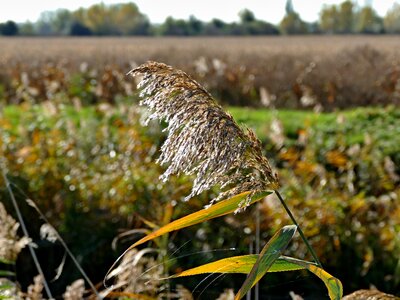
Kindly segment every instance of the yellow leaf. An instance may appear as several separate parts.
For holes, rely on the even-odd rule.
[[[147,235],[129,247],[114,263],[107,274],[108,274],[127,252],[141,244],[154,239],[160,236],[170,232],[194,225],[208,220],[228,214],[233,212],[237,209],[239,205],[251,192],[245,192],[230,198],[217,203],[208,208],[201,210],[181,218],[170,223]],[[250,205],[260,200],[271,193],[266,191],[257,194],[253,196],[249,204]]]
[[[196,267],[182,272],[178,274],[168,277],[168,279],[180,277],[190,276],[202,274],[207,273],[237,273],[248,274],[256,262],[259,256],[258,254],[253,254],[251,255],[247,255],[231,257],[223,259],[213,262]],[[267,272],[276,272],[291,271],[305,269],[305,267],[299,265],[292,262],[287,261],[282,256],[277,259]]]
[[[326,286],[328,290],[329,296],[331,300],[339,300],[342,298],[343,294],[343,288],[341,283],[340,280],[334,277],[324,270],[313,263],[303,261],[299,260],[293,260],[293,259],[289,257],[288,257],[283,258],[289,262],[291,262],[296,263],[300,265],[305,267],[308,270],[313,273],[317,276],[323,281]]]
[[[338,279],[334,277],[324,270],[315,265],[309,264],[306,268],[317,276],[323,281],[326,286],[328,290],[329,296],[331,300],[339,300],[342,298],[343,294],[343,288],[341,283]]]
[[[208,220],[228,214],[233,212],[237,209],[240,202],[248,196],[250,192],[245,192],[228,199],[227,199],[216,204],[206,209],[201,210],[181,218],[170,223],[151,233],[135,243],[131,246],[130,246],[128,250],[153,239],[169,232],[177,230],[200,223]],[[251,201],[250,204],[260,200],[271,192],[265,192],[254,196]]]

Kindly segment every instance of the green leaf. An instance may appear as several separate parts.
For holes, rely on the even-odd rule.
[[[343,294],[343,288],[341,283],[340,280],[334,277],[324,270],[313,263],[308,262],[295,259],[289,257],[285,257],[284,259],[289,262],[290,262],[301,265],[302,266],[317,276],[323,281],[326,286],[328,290],[329,296],[331,300],[339,300],[342,298]]]
[[[8,283],[3,283],[5,284],[1,284],[0,287],[0,291],[3,290],[7,290],[15,288],[16,287],[12,284]]]
[[[8,271],[0,270],[0,276],[15,276],[15,273],[11,271]]]
[[[256,262],[259,256],[258,254],[253,254],[251,255],[247,255],[231,257],[223,259],[213,262],[209,263],[190,269],[184,271],[178,274],[168,277],[168,279],[187,276],[197,275],[207,273],[239,273],[248,274]],[[291,271],[305,269],[305,267],[298,264],[293,263],[286,260],[281,256],[275,261],[268,271],[269,272],[276,272]]]
[[[248,276],[240,289],[236,295],[234,300],[238,300],[244,297],[247,293],[266,273],[270,269],[274,263],[280,256],[283,251],[284,251],[296,232],[297,226],[293,225],[288,225],[290,226],[285,226],[276,233],[263,248],[260,254],[252,268]]]
[[[170,223],[147,235],[129,247],[127,251],[155,238],[164,234],[177,230],[200,223],[218,217],[234,212],[238,207],[241,201],[245,199],[251,192],[245,192],[230,198],[217,203],[206,209],[201,210],[181,218]],[[256,195],[251,199],[250,205],[260,200],[266,196],[270,194],[270,192],[264,192]]]
[[[6,259],[0,258],[0,263],[5,264],[15,264],[15,261],[8,260]]]

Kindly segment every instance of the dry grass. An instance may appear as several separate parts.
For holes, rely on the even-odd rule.
[[[88,71],[94,80],[87,83],[94,92],[93,101],[112,101],[114,95],[118,93],[126,96],[126,71],[137,65],[149,60],[161,61],[183,70],[205,85],[216,98],[233,105],[266,105],[278,107],[313,107],[329,109],[363,105],[396,104],[400,103],[400,55],[396,50],[400,45],[400,40],[394,36],[302,36],[296,37],[186,38],[0,38],[0,78],[2,82],[2,92],[9,101],[17,102],[25,98],[17,93],[25,83],[39,91],[33,95],[33,101],[41,101],[49,98],[48,94],[54,90],[68,92],[74,74]],[[46,87],[34,87],[44,82],[56,82]],[[106,80],[113,77],[113,81]]]
[[[1,58],[1,63],[11,60],[26,59],[37,59],[59,58],[71,60],[91,59],[95,56],[105,56],[106,60],[114,58],[118,61],[127,61],[134,59],[139,61],[151,59],[163,53],[168,56],[168,62],[183,62],[187,59],[191,60],[198,55],[217,55],[239,56],[244,55],[265,57],[278,54],[314,55],[320,57],[336,54],[347,49],[366,45],[379,48],[380,51],[399,57],[397,50],[400,46],[400,39],[396,36],[303,36],[287,37],[206,37],[178,38],[174,37],[146,38],[122,38],[118,37],[94,38],[0,38]]]

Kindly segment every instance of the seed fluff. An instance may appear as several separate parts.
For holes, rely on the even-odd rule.
[[[239,210],[248,206],[252,196],[256,193],[264,191],[277,189],[279,185],[277,176],[272,170],[268,161],[262,154],[261,142],[257,138],[253,131],[249,129],[242,130],[230,114],[226,113],[222,108],[203,87],[184,72],[159,62],[148,62],[127,73],[135,77],[140,75],[138,87],[141,99],[140,105],[146,106],[151,111],[147,121],[154,119],[163,120],[167,122],[166,130],[168,134],[164,143],[161,147],[161,154],[157,160],[159,164],[169,166],[160,178],[164,181],[168,180],[169,176],[183,174],[195,176],[191,193],[185,197],[185,201],[215,186],[221,190],[220,194],[210,202],[210,205],[219,200],[247,191],[251,192],[247,198],[239,205]]]

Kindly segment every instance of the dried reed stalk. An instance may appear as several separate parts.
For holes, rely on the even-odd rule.
[[[210,205],[216,201],[247,191],[251,191],[249,197],[240,205],[239,209],[245,208],[249,203],[251,196],[258,192],[277,189],[279,185],[277,176],[273,171],[268,161],[262,154],[261,142],[257,138],[251,129],[242,130],[231,116],[222,109],[205,89],[184,72],[161,63],[153,62],[148,62],[127,73],[133,76],[141,76],[138,86],[140,90],[141,104],[147,106],[151,113],[147,120],[155,119],[166,121],[168,134],[167,138],[161,148],[161,154],[158,161],[161,165],[168,165],[167,171],[160,178],[165,181],[173,174],[195,175],[192,191],[185,199],[185,201],[215,186],[220,188],[221,192],[218,197],[212,200]]]

